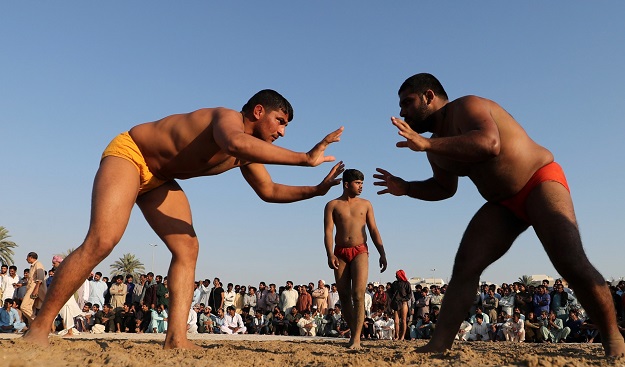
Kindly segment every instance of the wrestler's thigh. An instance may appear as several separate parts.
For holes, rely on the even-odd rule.
[[[170,181],[138,197],[137,203],[143,214],[147,222],[173,253],[185,253],[197,245],[197,241],[196,234],[193,227],[191,211],[189,203],[185,193],[175,181]],[[195,252],[197,256],[197,248]]]
[[[352,282],[352,291],[354,294],[358,294],[364,297],[365,292],[368,278],[369,254],[365,253],[361,253],[354,258],[350,264],[350,274]]]
[[[351,297],[351,266],[342,259],[338,257],[339,264],[338,269],[334,269],[334,274],[338,292],[340,297]]]
[[[87,237],[94,236],[102,243],[107,243],[113,246],[120,240],[126,227],[139,190],[139,174],[133,163],[121,158],[110,156],[102,160],[94,181],[92,196],[92,203],[89,233]]]
[[[499,204],[491,203],[486,203],[479,209],[470,222],[462,238],[456,257],[454,271],[459,270],[481,273],[484,269],[505,254],[509,249],[514,241],[521,233],[527,229],[528,225],[521,221],[509,210]]]
[[[573,204],[570,194],[566,188],[557,182],[543,182],[532,191],[528,197],[526,203],[526,208],[529,218],[536,233],[553,262],[554,257],[561,258],[564,256],[576,257],[585,256],[575,216]]]

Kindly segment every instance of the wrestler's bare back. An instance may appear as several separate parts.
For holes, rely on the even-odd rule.
[[[351,247],[360,245],[367,242],[367,238],[366,228],[367,224],[367,216],[370,215],[371,205],[369,201],[358,197],[345,199],[342,196],[329,202],[328,204],[336,230],[335,239],[335,245],[343,247]]]
[[[129,133],[141,151],[151,172],[158,178],[167,180],[174,179],[184,179],[201,176],[217,175],[233,168],[238,167],[245,163],[228,154],[222,150],[216,142],[213,133],[214,123],[219,120],[231,120],[233,124],[239,124],[243,127],[243,118],[241,113],[227,108],[207,108],[188,113],[172,115],[157,121],[141,124],[132,128]]]
[[[467,118],[464,112],[469,109],[488,114],[497,126],[500,150],[497,156],[482,162],[461,162],[428,152],[428,158],[433,166],[437,166],[443,170],[458,176],[467,176],[473,181],[481,195],[488,201],[498,201],[511,196],[521,190],[533,174],[540,168],[553,161],[553,156],[550,151],[534,142],[514,118],[494,101],[475,96],[465,96],[448,103],[445,107],[436,112],[444,115],[443,124],[444,128],[432,137],[450,137],[460,135]]]

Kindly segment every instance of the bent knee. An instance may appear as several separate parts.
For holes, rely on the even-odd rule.
[[[177,239],[166,244],[171,252],[173,257],[184,260],[191,260],[195,261],[197,259],[199,251],[199,243],[196,237],[185,237]]]
[[[119,241],[119,239],[99,237],[96,237],[88,235],[85,241],[81,246],[82,248],[95,258],[101,260],[107,257],[112,251],[115,247]]]

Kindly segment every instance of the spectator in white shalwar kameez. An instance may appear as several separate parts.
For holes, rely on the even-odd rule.
[[[221,327],[221,331],[226,334],[244,334],[247,329],[244,325],[243,321],[240,314],[237,314],[235,308],[232,306],[227,306],[227,314],[224,318],[224,323]]]
[[[394,335],[395,325],[393,318],[389,318],[386,314],[382,314],[384,315],[378,320],[374,322],[374,329],[379,339],[385,339],[392,340]]]
[[[168,326],[168,314],[163,304],[158,305],[156,310],[151,310],[151,320],[150,324],[149,329],[152,333],[166,333]]]
[[[305,336],[316,336],[316,324],[311,316],[309,311],[304,311],[303,317],[296,323],[299,329],[300,335]]]
[[[468,339],[475,341],[486,341],[490,340],[489,334],[490,326],[489,324],[484,322],[484,316],[481,314],[476,314],[476,320],[471,329],[469,333]]]
[[[469,336],[470,331],[472,328],[472,324],[469,322],[465,320],[466,321],[463,321],[455,338],[455,340],[458,340],[467,341]]]
[[[503,326],[503,331],[506,341],[519,342],[523,342],[525,339],[524,321],[521,318],[519,313],[514,313],[513,317],[505,322]]]
[[[66,302],[60,310],[59,314],[63,321],[63,330],[58,333],[60,335],[75,335],[74,326],[75,328],[74,318],[81,315],[82,311],[75,299],[73,294]]]
[[[190,310],[187,322],[187,333],[194,334],[196,334],[198,330],[197,320],[197,313],[200,309],[200,305],[199,304],[195,304]]]

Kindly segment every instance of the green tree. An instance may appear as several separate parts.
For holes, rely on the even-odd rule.
[[[131,274],[136,281],[139,274],[145,272],[145,268],[143,263],[138,259],[133,254],[127,253],[110,265],[111,272],[111,276],[124,275]]]
[[[8,238],[11,237],[8,233],[8,230],[4,227],[0,226],[0,263],[8,265],[13,265],[14,263],[13,257],[15,254],[13,248],[17,247],[17,244],[12,241],[9,241]]]
[[[518,280],[519,282],[527,287],[533,283],[533,279],[532,276],[528,275],[522,275]]]

